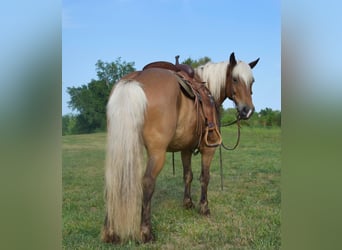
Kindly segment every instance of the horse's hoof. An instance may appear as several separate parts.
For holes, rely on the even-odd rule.
[[[210,209],[206,206],[201,206],[199,210],[199,212],[201,215],[209,217],[210,215]]]
[[[200,213],[204,216],[210,217],[208,216],[210,216],[210,209],[206,209],[206,210]]]
[[[111,234],[106,230],[104,229],[102,233],[102,234],[101,238],[103,242],[108,243],[117,244],[121,243],[120,237],[114,233],[112,234]]]
[[[186,209],[191,209],[195,208],[195,204],[193,203],[191,199],[184,199],[183,203],[183,207]]]
[[[141,229],[141,239],[142,243],[146,243],[152,241],[153,241],[153,236],[151,232],[150,228],[146,227],[147,226],[142,226]]]

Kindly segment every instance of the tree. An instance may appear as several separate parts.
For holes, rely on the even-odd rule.
[[[194,60],[190,58],[190,57],[183,61],[182,64],[186,64],[189,65],[194,68],[198,67],[198,66],[206,64],[206,63],[211,61],[212,60],[208,57],[207,56],[203,57],[198,59],[199,60]]]
[[[72,134],[74,133],[74,129],[76,121],[76,117],[71,114],[67,114],[62,116],[62,135],[67,135]]]
[[[111,86],[125,75],[131,72],[135,71],[134,64],[136,63],[132,62],[128,62],[130,63],[124,62],[126,61],[121,62],[121,57],[119,57],[113,62],[109,63],[98,60],[96,64],[96,70],[99,80],[103,80],[108,85],[106,86]]]
[[[68,103],[72,110],[77,110],[78,112],[75,118],[76,120],[74,128],[76,133],[89,133],[98,130],[105,130],[106,126],[106,107],[111,89],[116,82],[125,75],[135,70],[134,66],[134,62],[122,62],[120,57],[115,60],[115,62],[109,63],[98,60],[96,64],[96,69],[99,80],[91,80],[87,85],[83,85],[80,87],[68,87],[67,91],[71,98],[71,99]]]
[[[259,121],[262,126],[281,126],[281,112],[279,111],[274,111],[270,108],[266,108],[259,111]]]

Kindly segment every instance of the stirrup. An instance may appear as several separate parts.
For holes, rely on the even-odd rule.
[[[205,130],[204,141],[206,146],[209,147],[216,147],[220,145],[221,145],[222,141],[222,139],[221,135],[218,130],[217,127],[218,126],[215,126],[209,130],[209,129],[208,125]],[[218,139],[215,143],[209,143],[208,140],[209,131],[215,133],[217,135]]]

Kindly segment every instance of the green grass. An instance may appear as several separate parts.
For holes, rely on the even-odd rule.
[[[173,177],[171,155],[169,153],[165,166],[157,180],[157,184],[152,203],[152,221],[153,231],[156,238],[155,242],[141,245],[131,242],[115,247],[119,249],[280,249],[280,205],[281,201],[280,184],[281,164],[280,160],[281,148],[281,130],[277,128],[268,129],[243,127],[241,131],[241,141],[237,149],[233,151],[223,151],[223,192],[221,188],[218,149],[212,163],[208,197],[211,214],[209,218],[200,216],[196,210],[186,210],[182,208],[183,189],[182,168],[179,154],[175,154],[176,172]],[[103,197],[104,177],[104,167],[106,136],[105,132],[96,134],[63,136],[63,249],[112,249],[113,245],[102,243],[100,239],[100,232],[104,217],[104,201]],[[198,205],[200,194],[200,185],[198,180],[200,173],[200,155],[193,156],[193,164],[194,178],[192,187],[193,201]],[[236,137],[236,128],[223,128],[223,134],[224,142],[229,145],[234,145]]]

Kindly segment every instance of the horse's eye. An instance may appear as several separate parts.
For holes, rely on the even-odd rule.
[[[233,82],[236,83],[238,82],[238,79],[235,77],[233,77]]]

